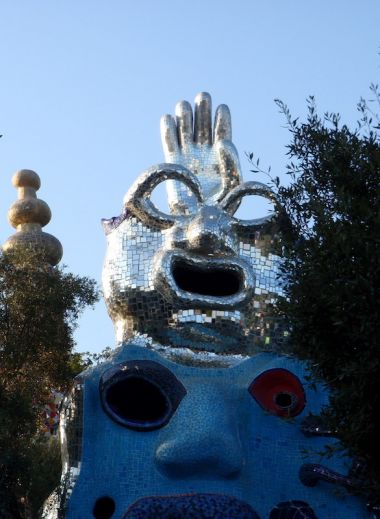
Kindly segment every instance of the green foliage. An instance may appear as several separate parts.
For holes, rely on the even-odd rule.
[[[73,354],[71,363],[74,375],[78,374],[86,368],[104,362],[109,359],[113,352],[113,349],[110,347],[105,347],[100,353],[82,352]]]
[[[60,480],[61,470],[61,452],[58,437],[54,436],[47,439],[45,436],[36,436],[33,440],[30,451],[30,478],[27,503],[33,517],[35,517],[37,512],[40,508],[42,503],[46,500],[54,488],[58,486]]]
[[[44,405],[50,401],[52,389],[64,391],[75,373],[72,351],[74,344],[73,333],[78,317],[85,306],[94,304],[98,297],[94,281],[67,273],[63,269],[42,265],[36,256],[18,251],[17,253],[0,255],[0,475],[0,516],[14,519],[35,517],[37,510],[57,482],[60,471],[57,448],[42,435],[41,430],[43,420],[42,411]]]
[[[362,99],[358,106],[361,116],[357,127],[352,130],[341,124],[339,115],[327,113],[321,118],[317,113],[313,97],[308,99],[308,115],[305,123],[292,118],[288,109],[282,102],[276,101],[286,118],[292,139],[288,147],[290,184],[282,187],[277,179],[272,179],[273,186],[289,218],[289,224],[284,230],[284,245],[285,259],[283,273],[287,280],[286,297],[278,306],[287,317],[291,331],[290,344],[295,354],[309,362],[314,375],[326,382],[331,390],[331,405],[326,411],[326,416],[333,430],[338,430],[342,444],[353,455],[366,461],[373,494],[380,495],[380,416],[378,410],[380,406],[379,376],[380,370],[380,344],[379,339],[380,305],[380,159],[379,119],[369,103]],[[379,100],[377,85],[371,85],[374,101]]]

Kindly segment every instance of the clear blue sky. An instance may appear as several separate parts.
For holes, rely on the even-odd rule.
[[[147,167],[163,160],[159,131],[160,115],[173,112],[176,101],[183,99],[192,101],[197,92],[204,90],[212,94],[214,105],[227,102],[232,112],[234,142],[240,153],[245,179],[251,175],[243,151],[252,151],[260,157],[263,164],[272,166],[273,173],[283,177],[285,169],[285,146],[289,139],[273,99],[280,98],[287,102],[294,116],[305,114],[305,99],[310,93],[316,96],[320,111],[338,111],[349,125],[356,120],[356,103],[361,95],[367,96],[369,82],[379,80],[380,0],[235,0],[231,2],[219,0],[141,0],[137,2],[126,0],[0,0],[0,129],[0,166],[1,200],[0,239],[2,243],[13,231],[6,221],[7,209],[17,196],[9,180],[16,169],[27,168],[36,170],[43,181],[39,196],[50,204],[54,217],[45,230],[59,237],[64,247],[64,262],[75,273],[99,279],[106,245],[99,219],[119,214],[125,192],[139,173]],[[76,335],[79,350],[99,351],[114,342],[113,328],[102,301],[95,310],[85,312]]]

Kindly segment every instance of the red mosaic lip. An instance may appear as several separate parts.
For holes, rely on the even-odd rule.
[[[121,519],[211,519],[261,519],[249,504],[236,498],[222,494],[200,493],[196,494],[190,494],[166,496],[157,496],[147,497],[140,499],[131,505]]]

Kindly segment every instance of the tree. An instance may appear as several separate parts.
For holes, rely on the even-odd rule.
[[[324,416],[332,430],[337,431],[343,447],[353,456],[366,461],[367,493],[374,496],[380,496],[380,393],[379,389],[380,355],[379,329],[380,313],[380,161],[379,117],[372,110],[370,104],[362,99],[358,106],[361,115],[356,128],[352,130],[340,122],[339,114],[317,115],[314,98],[308,99],[308,115],[306,121],[293,120],[286,105],[280,101],[276,102],[286,117],[291,136],[288,152],[290,160],[287,170],[290,180],[289,186],[281,185],[278,178],[272,178],[274,188],[288,216],[288,225],[284,226],[283,242],[285,255],[283,273],[286,281],[285,298],[279,302],[279,310],[288,317],[290,332],[290,347],[297,356],[308,361],[314,376],[324,381],[331,390],[331,403]],[[378,86],[371,85],[374,101],[379,101]]]
[[[98,297],[94,281],[65,272],[62,268],[52,267],[31,252],[19,250],[0,255],[0,472],[0,517],[16,519],[35,517],[38,509],[59,479],[60,469],[59,453],[54,442],[49,442],[42,433],[43,418],[42,409],[49,400],[52,389],[64,391],[74,375],[73,370],[78,363],[72,352],[74,345],[73,334],[80,312],[88,305],[93,305]]]

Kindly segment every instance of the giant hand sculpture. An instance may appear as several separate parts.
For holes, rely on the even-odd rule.
[[[170,115],[163,116],[161,120],[161,138],[166,162],[183,166],[194,173],[198,178],[203,189],[204,198],[207,204],[213,205],[220,201],[235,187],[241,182],[241,176],[239,160],[237,151],[232,142],[231,116],[228,106],[222,104],[216,108],[214,128],[212,128],[211,96],[206,93],[199,93],[195,100],[194,121],[191,105],[186,101],[179,102],[176,107],[176,120]],[[181,214],[196,208],[196,201],[193,194],[184,188],[183,184],[176,182],[171,182],[168,195],[171,212]]]

